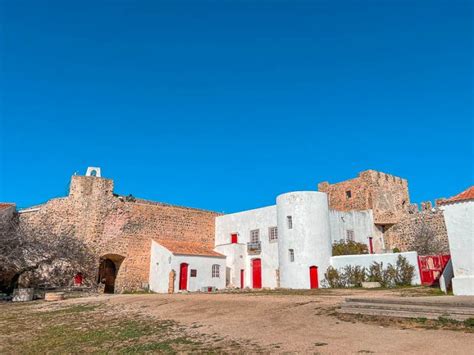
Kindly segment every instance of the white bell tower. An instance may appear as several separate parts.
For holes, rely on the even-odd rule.
[[[101,177],[101,168],[99,167],[88,167],[86,172],[86,176],[88,176]]]

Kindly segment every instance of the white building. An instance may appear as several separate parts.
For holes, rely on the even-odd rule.
[[[217,217],[216,221],[215,250],[227,257],[226,263],[228,271],[227,285],[231,287],[270,288],[280,287],[287,288],[314,288],[321,287],[325,272],[331,264],[333,242],[348,239],[367,244],[372,254],[371,238],[375,235],[372,211],[351,211],[345,212],[329,210],[327,194],[314,191],[284,193],[276,198],[276,205]],[[378,261],[376,256],[380,253],[369,256],[372,261]],[[338,265],[345,259],[339,259]],[[383,253],[385,259],[389,256]],[[416,257],[414,263],[417,269]],[[419,278],[413,282],[419,283]]]
[[[444,217],[447,230],[451,257],[453,267],[454,277],[452,280],[453,293],[456,295],[474,295],[474,185],[470,188],[459,194],[447,200],[440,202],[440,207],[444,212]]]
[[[199,243],[193,242],[184,242],[169,240],[158,241],[152,241],[149,280],[149,287],[151,291],[161,293],[170,293],[184,291],[206,291],[224,289],[226,285],[226,257]]]

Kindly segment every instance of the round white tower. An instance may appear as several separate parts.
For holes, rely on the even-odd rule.
[[[332,250],[329,221],[329,212],[327,194],[313,191],[305,191],[303,192],[292,192],[280,195],[277,200],[278,238],[280,281],[280,287],[304,289],[320,287],[321,283],[324,279],[324,274],[329,266]]]

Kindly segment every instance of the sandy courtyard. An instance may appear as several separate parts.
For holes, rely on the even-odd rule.
[[[242,293],[236,294],[128,295],[104,296],[65,301],[71,303],[86,303],[104,302],[115,308],[119,307],[122,312],[138,312],[161,319],[174,320],[194,332],[221,337],[226,339],[250,341],[269,352],[329,353],[442,353],[471,354],[474,347],[474,333],[460,331],[424,329],[401,326],[397,324],[385,326],[352,321],[343,321],[334,316],[334,310],[346,296],[382,296],[394,295],[394,291],[332,290],[331,291],[303,294]]]

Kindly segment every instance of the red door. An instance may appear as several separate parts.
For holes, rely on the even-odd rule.
[[[242,268],[240,271],[240,286],[242,290],[244,287],[244,271]]]
[[[234,244],[238,243],[238,235],[236,234],[231,234],[231,243]]]
[[[373,248],[373,238],[371,237],[369,237],[369,253],[372,254],[374,253]]]
[[[310,276],[310,288],[313,289],[317,289],[319,285],[318,284],[318,269],[316,266],[312,266],[309,268]]]
[[[422,285],[430,286],[438,282],[441,275],[444,269],[450,258],[449,253],[444,255],[438,255],[418,256],[418,261],[420,272],[421,281]]]
[[[186,263],[182,263],[180,266],[180,273],[179,290],[187,290],[187,286],[188,270],[188,264]]]
[[[253,276],[252,282],[253,288],[254,288],[258,289],[262,287],[261,265],[261,259],[253,259],[252,262],[252,278]]]

